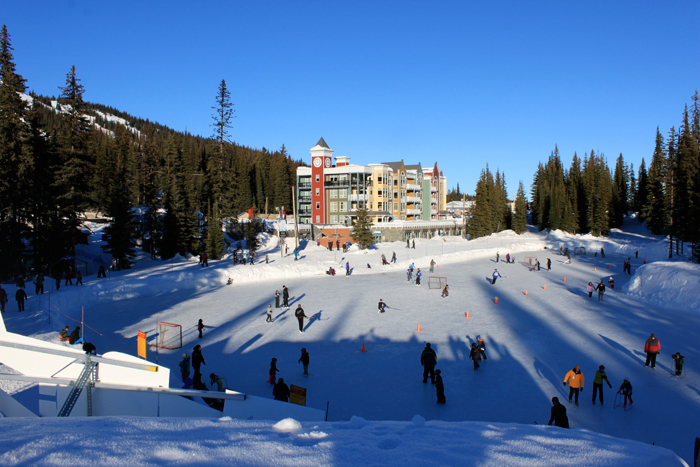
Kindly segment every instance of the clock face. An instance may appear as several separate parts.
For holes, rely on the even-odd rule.
[[[331,160],[330,158],[326,158],[325,163],[325,167],[328,168],[331,166]]]
[[[319,167],[322,165],[322,161],[321,158],[315,158],[313,162],[313,165],[318,168]]]

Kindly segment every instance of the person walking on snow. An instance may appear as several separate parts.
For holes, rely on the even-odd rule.
[[[396,257],[396,253],[392,251],[392,257],[391,262],[394,263],[397,261]]]
[[[298,320],[299,328],[299,332],[304,332],[303,327],[304,329],[304,318],[310,318],[306,315],[300,303],[295,311],[295,315]]]
[[[420,268],[418,268],[416,274],[416,286],[420,286],[420,282],[421,274]]]
[[[569,403],[573,402],[572,401],[572,395],[575,399],[575,405],[578,406],[579,391],[583,390],[584,386],[584,376],[580,369],[580,365],[576,365],[573,369],[567,372],[563,381],[564,386],[567,386],[567,380],[570,388],[569,395]]]
[[[192,361],[192,366],[194,369],[194,380],[201,382],[201,373],[200,369],[202,364],[206,365],[202,352],[202,347],[198,343],[193,349],[191,361]]]
[[[596,394],[599,390],[599,396],[600,404],[603,405],[603,380],[605,380],[610,388],[612,387],[606,375],[604,366],[600,365],[599,369],[596,371],[594,380],[593,384],[592,403],[595,405]]]
[[[485,354],[485,346],[483,338],[479,335],[477,335],[477,346],[479,350],[481,356],[483,360],[487,360],[487,356]]]
[[[444,387],[443,380],[441,376],[441,370],[437,369],[439,370],[435,370],[435,382],[437,398],[437,404],[445,404],[446,402],[444,391]]]
[[[268,382],[272,384],[276,384],[276,375],[279,371],[276,366],[277,358],[272,358],[269,371],[269,377]]]
[[[381,298],[378,304],[378,313],[384,313],[385,311],[386,304]]]
[[[307,352],[306,348],[302,348],[301,351],[301,356],[297,363],[303,363],[304,372],[304,376],[308,376],[309,357],[309,353]]]
[[[555,426],[569,429],[569,424],[565,406],[559,403],[558,397],[553,397],[552,400],[551,416],[548,425],[552,425],[552,422],[554,422]]]
[[[283,285],[283,306],[286,308],[290,307],[288,302],[289,300],[289,292],[287,287],[285,286],[287,285]]]
[[[592,294],[595,289],[591,282],[589,282],[587,287],[586,290],[588,294],[590,300],[592,296]]]
[[[272,322],[272,318],[273,312],[271,304],[269,304],[267,310],[266,314],[267,312],[266,322],[268,323]]]
[[[208,256],[206,252],[203,252],[201,256],[201,258],[200,262],[202,267],[207,266],[208,268]]]
[[[424,368],[423,375],[423,382],[426,383],[429,374],[431,379],[432,384],[435,384],[435,377],[434,368],[437,362],[437,356],[435,351],[431,347],[431,343],[426,343],[425,347],[421,354],[421,358],[420,361]]]
[[[190,376],[190,358],[187,353],[183,353],[183,359],[179,364],[182,379],[183,383],[184,383],[186,379]]]
[[[18,311],[21,312],[25,310],[24,301],[28,299],[28,297],[26,293],[23,288],[18,288],[15,295],[15,298],[18,304]]]
[[[547,270],[550,271],[551,269],[551,260],[549,257],[547,260]]]
[[[605,291],[605,286],[602,279],[601,279],[600,283],[594,289],[598,291],[598,300],[599,302],[603,302],[604,295]]]
[[[205,327],[205,326],[202,319],[199,319],[197,327],[199,334],[198,338],[201,339],[203,338],[203,331]]]
[[[496,257],[496,263],[500,262],[499,261],[499,257],[500,258],[499,252],[497,252]]]
[[[653,332],[650,337],[645,344],[644,351],[647,355],[646,360],[645,367],[648,367],[651,362],[651,368],[655,370],[655,365],[656,357],[660,352],[660,343]]]
[[[478,362],[481,358],[479,349],[476,342],[474,342],[471,346],[470,353],[469,357],[472,359],[474,366],[474,370],[478,370],[480,366]]]
[[[43,294],[44,292],[44,281],[45,281],[43,273],[39,272],[35,277],[34,281],[35,287],[35,294]]]
[[[280,308],[280,292],[277,290],[275,293],[275,306],[276,308]]]
[[[497,278],[501,277],[500,273],[495,269],[492,275],[492,285],[495,285]]]

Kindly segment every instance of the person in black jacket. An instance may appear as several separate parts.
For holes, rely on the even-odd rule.
[[[441,375],[441,370],[437,369],[439,370],[435,370],[435,381],[437,396],[437,404],[445,404],[446,402],[444,391],[444,386],[443,381]]]
[[[595,290],[599,291],[598,292],[598,301],[604,301],[603,299],[605,291],[605,286],[602,279],[601,279],[600,283],[596,286]]]
[[[289,293],[288,289],[285,284],[283,287],[283,306],[286,308],[290,307],[289,306],[288,299],[289,301]]]
[[[431,343],[427,343],[421,355],[421,363],[424,367],[423,378],[423,382],[426,383],[429,374],[431,379],[432,384],[436,384],[434,368],[437,362],[437,356],[435,351],[431,347]]]
[[[476,342],[474,342],[471,347],[469,356],[473,361],[474,366],[474,370],[478,369],[480,366],[478,362],[481,358],[481,353],[478,347]]]
[[[553,407],[551,409],[551,416],[548,425],[552,425],[553,421],[556,427],[569,428],[569,424],[565,406],[559,403],[558,397],[553,397],[552,400]]]
[[[297,363],[303,363],[304,373],[302,373],[306,376],[308,376],[308,368],[310,357],[309,359],[309,354],[306,349],[307,348],[302,348],[301,351],[301,356]]]
[[[94,344],[88,342],[83,344],[83,352],[84,350],[86,354],[97,355],[96,352],[96,348],[94,345]]]
[[[18,288],[16,292],[16,293],[15,297],[18,304],[18,311],[21,312],[25,310],[24,304],[24,300],[28,299],[27,295],[23,288]]]
[[[195,369],[194,378],[196,380],[201,381],[201,373],[200,368],[202,364],[206,365],[205,361],[202,354],[202,349],[201,345],[196,345],[193,350],[191,359],[192,363],[192,367]]]
[[[69,344],[73,345],[75,344],[82,343],[82,339],[80,337],[80,327],[76,326],[76,327],[70,335],[69,338]]]
[[[289,388],[284,382],[284,378],[279,378],[279,382],[275,385],[273,389],[273,393],[274,399],[280,401],[289,402],[289,398],[290,392]]]
[[[275,293],[275,308],[280,308],[280,292],[277,290]]]
[[[299,332],[304,332],[303,327],[304,329],[304,318],[308,318],[310,317],[306,316],[304,311],[300,303],[295,311],[295,315],[298,320],[299,328]]]

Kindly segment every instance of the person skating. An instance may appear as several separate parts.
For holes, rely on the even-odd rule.
[[[603,250],[602,246],[600,250],[601,256],[603,258],[605,258],[604,248]]]
[[[267,253],[265,259],[266,264],[269,264],[269,256]]]
[[[510,255],[508,252],[506,255],[506,263],[509,264],[510,264]]]
[[[540,271],[540,264],[539,260],[536,260],[536,264],[535,264],[537,271]]]
[[[97,278],[106,278],[106,272],[104,266],[101,265],[98,270],[98,273]]]
[[[66,271],[65,276],[65,282],[64,284],[65,286],[69,285],[73,285],[72,281],[73,273],[72,269],[70,268]]]
[[[551,260],[549,257],[547,260],[547,271],[550,271],[551,269]]]
[[[267,313],[266,322],[270,323],[271,321],[272,323],[272,318],[273,312],[271,304],[269,304],[267,310],[266,315]]]
[[[269,371],[269,375],[268,382],[272,384],[276,384],[276,375],[279,371],[276,366],[277,362],[277,358],[272,358]]]
[[[431,347],[431,343],[426,343],[425,347],[421,354],[421,358],[420,361],[424,368],[423,375],[423,382],[427,383],[428,374],[430,377],[432,384],[435,384],[435,375],[434,368],[437,362],[437,356],[435,351]]]
[[[478,362],[481,358],[479,349],[476,342],[474,342],[471,346],[469,357],[473,360],[474,370],[477,370],[480,366]]]
[[[0,286],[0,309],[3,314],[5,311],[5,304],[7,303],[8,299],[7,292],[3,289],[1,285]]]
[[[558,397],[553,397],[552,400],[551,416],[548,425],[552,425],[553,421],[555,426],[565,428],[569,428],[569,424],[565,406],[559,403]]]
[[[289,402],[289,398],[290,392],[289,387],[284,383],[284,379],[280,378],[278,383],[274,386],[273,391],[273,395],[275,400],[286,402]]]
[[[435,263],[434,259],[431,259],[430,263],[430,267],[429,272],[432,273],[434,272],[434,266],[436,265],[436,261]]]
[[[483,338],[479,335],[477,335],[477,346],[479,350],[481,356],[484,361],[487,360],[487,356],[485,354],[485,344]]]
[[[76,327],[72,332],[69,337],[69,344],[73,345],[80,344],[84,341],[83,340],[80,336],[80,327],[76,326]]]
[[[435,370],[435,381],[437,400],[437,404],[445,404],[446,402],[444,391],[444,387],[443,380],[441,376],[441,370],[437,369],[439,370]]]
[[[499,252],[497,252],[496,257],[496,261],[494,262],[498,263],[500,258]]]
[[[201,373],[200,369],[202,364],[206,365],[202,352],[202,347],[198,343],[193,349],[192,356],[191,360],[194,371],[194,380],[197,380],[201,382]]]
[[[600,365],[598,370],[596,371],[593,384],[592,403],[595,404],[596,394],[599,390],[599,397],[600,403],[602,406],[604,402],[603,393],[603,380],[605,380],[611,389],[612,386],[607,377],[605,371],[605,367],[602,365]]]
[[[203,331],[205,327],[205,326],[202,319],[199,319],[197,327],[199,334],[198,338],[201,339],[203,338]]]
[[[492,285],[495,285],[497,278],[501,277],[500,273],[495,269],[492,275]]]
[[[275,306],[276,308],[280,308],[280,293],[278,289],[275,293]]]
[[[415,240],[416,239],[412,240],[412,249],[415,249]]]
[[[392,252],[392,257],[391,262],[394,263],[397,261],[396,256],[396,254],[393,250]]]
[[[593,285],[592,282],[589,282],[587,287],[586,290],[588,294],[589,298],[589,300],[591,299],[593,291],[595,290]]]
[[[300,303],[295,311],[295,315],[298,320],[299,328],[299,332],[304,332],[304,318],[308,318],[310,317],[306,316],[302,307]]]
[[[421,272],[419,267],[416,272],[416,280],[415,282],[416,286],[420,286]]]
[[[350,275],[350,271],[349,262],[346,262],[345,268],[346,270],[346,276],[349,276]]]
[[[18,304],[18,311],[21,312],[25,310],[24,301],[28,299],[28,297],[24,289],[22,288],[18,288],[15,295],[15,298]]]
[[[655,365],[656,357],[660,352],[660,343],[653,332],[650,337],[646,342],[644,347],[644,351],[647,355],[645,365],[646,368],[651,364],[651,368],[655,370]]]
[[[59,335],[59,341],[63,342],[67,342],[69,339],[69,326],[66,325],[60,332]]]
[[[447,285],[446,284],[442,292],[441,298],[445,298],[445,297],[449,296],[449,286]]]
[[[378,304],[378,313],[384,313],[387,305],[386,304],[381,298]]]
[[[309,354],[306,348],[302,348],[301,351],[301,356],[297,363],[303,363],[304,372],[304,376],[308,376],[308,369],[310,358],[309,359]]]
[[[610,277],[608,281],[609,285],[611,289],[614,289],[614,281],[613,277]]]
[[[624,378],[623,382],[619,388],[618,393],[624,396],[624,400],[623,407],[627,407],[628,398],[630,404],[633,404],[632,395],[632,386],[628,378]]]
[[[595,288],[598,292],[598,301],[600,302],[604,301],[605,286],[603,282],[603,279],[601,279],[600,282]]]
[[[675,375],[678,376],[682,376],[683,372],[684,358],[686,357],[682,356],[678,351],[676,354],[672,355],[672,357],[674,361],[675,371]]]
[[[412,271],[410,267],[407,270],[407,281],[409,281],[410,282],[412,278]]]
[[[298,259],[299,250],[298,247],[294,249],[294,260],[297,261]]]
[[[584,376],[580,369],[580,365],[576,365],[573,369],[567,372],[563,381],[564,386],[566,386],[568,381],[570,390],[569,393],[569,403],[573,402],[572,401],[572,396],[574,397],[576,406],[579,406],[578,399],[579,395],[579,391],[583,390],[584,386]]]
[[[182,357],[183,357],[182,361],[179,364],[179,366],[183,383],[189,378],[190,374],[190,366],[191,360],[188,354],[187,353],[183,353]]]
[[[289,292],[287,287],[285,286],[287,285],[283,285],[283,306],[286,308],[290,307],[289,306]]]

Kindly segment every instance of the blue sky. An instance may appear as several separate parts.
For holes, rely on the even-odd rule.
[[[258,148],[278,149],[284,144],[292,156],[309,162],[309,150],[322,136],[338,156],[343,155],[360,164],[403,159],[407,163],[438,164],[448,178],[448,185],[473,194],[479,173],[485,165],[504,171],[511,196],[521,179],[528,188],[539,161],[544,161],[557,144],[567,167],[574,152],[604,152],[611,166],[620,153],[637,168],[643,156],[649,163],[657,125],[664,135],[681,121],[683,108],[700,84],[700,1],[552,2],[412,2],[326,2],[54,1],[4,2],[0,22],[9,28],[18,72],[26,78],[29,89],[45,95],[57,95],[73,64],[90,100],[184,131],[209,136],[216,88],[225,78],[237,113],[231,133],[237,143]]]

